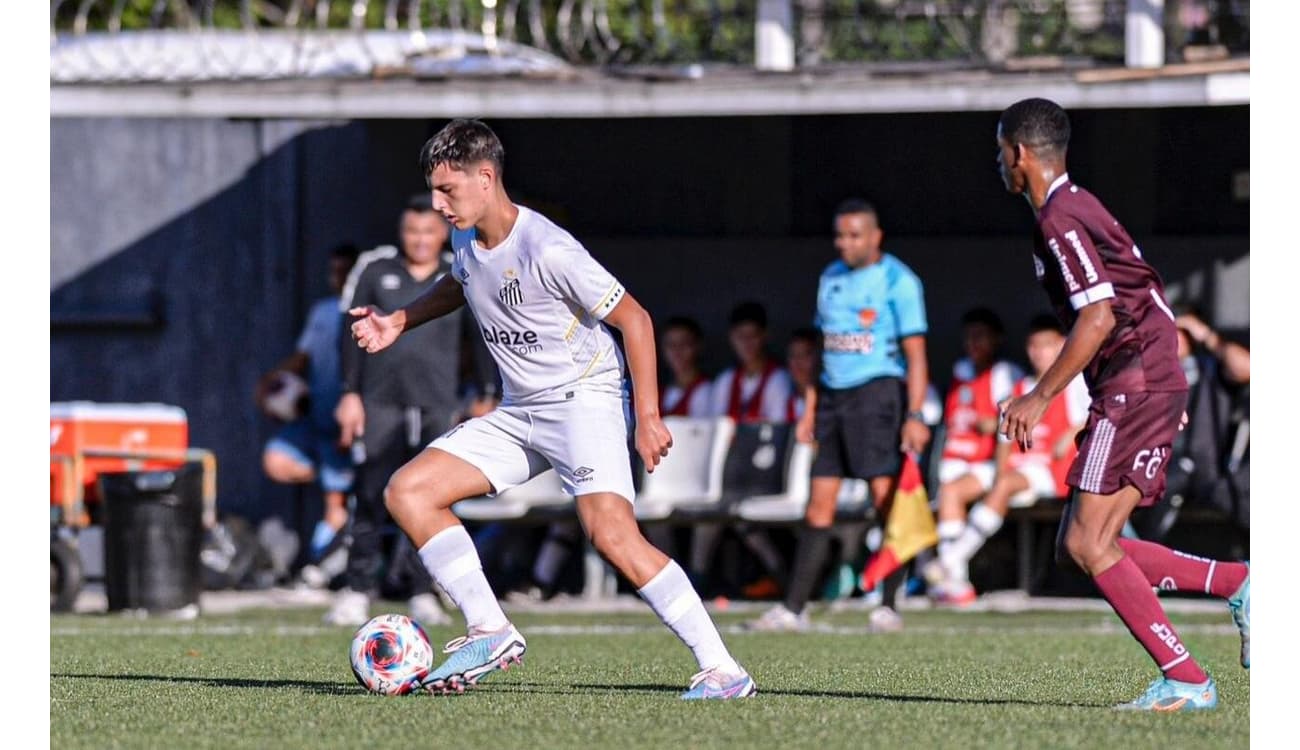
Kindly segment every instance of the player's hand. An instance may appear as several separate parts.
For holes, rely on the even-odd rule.
[[[340,427],[340,445],[344,448],[349,448],[355,439],[364,435],[365,412],[360,396],[355,393],[346,393],[340,399],[335,411],[335,418]]]
[[[655,467],[666,456],[673,443],[671,434],[662,420],[658,415],[638,417],[635,435],[635,443],[636,449],[649,473],[653,473]]]
[[[351,333],[358,346],[368,353],[375,353],[382,350],[392,344],[401,332],[402,327],[393,315],[385,315],[379,309],[372,306],[363,306],[350,309],[348,313],[355,319],[351,326]]]
[[[796,431],[795,435],[797,442],[804,443],[811,443],[815,441],[815,417],[810,413],[806,413],[799,418],[796,424]]]
[[[909,418],[904,423],[900,432],[900,450],[906,453],[919,454],[923,452],[931,437],[931,431],[925,423],[918,419]]]
[[[466,413],[468,417],[473,418],[484,416],[494,410],[498,403],[496,399],[491,397],[480,397],[472,400],[468,406]]]
[[[1032,433],[1034,428],[1040,421],[1050,402],[1038,395],[1036,389],[1018,398],[1008,398],[998,403],[1001,416],[1001,434],[1018,444],[1022,450],[1029,450],[1033,445]]]

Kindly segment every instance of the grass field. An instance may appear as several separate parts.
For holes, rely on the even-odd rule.
[[[351,676],[347,656],[351,630],[318,626],[320,609],[290,609],[204,617],[196,622],[142,621],[110,616],[51,617],[50,746],[62,748],[145,747],[350,748],[407,747],[505,748],[778,747],[856,748],[1003,747],[1247,747],[1249,743],[1249,676],[1237,663],[1239,640],[1227,613],[1174,615],[1185,642],[1220,685],[1219,711],[1168,716],[1114,713],[1109,706],[1136,696],[1155,675],[1151,663],[1113,615],[1096,612],[963,613],[908,611],[904,633],[867,634],[863,612],[820,616],[820,632],[799,635],[738,633],[739,614],[718,615],[728,644],[757,680],[760,695],[743,702],[696,704],[677,699],[696,667],[688,652],[649,613],[608,615],[536,614],[515,617],[530,646],[522,670],[499,673],[465,696],[385,698],[364,693]],[[450,627],[430,630],[436,646],[460,634]]]

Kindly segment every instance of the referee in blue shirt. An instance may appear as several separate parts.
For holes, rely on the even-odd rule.
[[[806,606],[825,566],[841,481],[847,477],[867,480],[880,519],[887,517],[905,452],[920,454],[931,436],[921,414],[928,383],[925,337],[927,327],[922,284],[913,271],[895,256],[881,251],[882,232],[875,209],[865,201],[850,198],[837,207],[834,220],[835,244],[841,259],[830,264],[820,277],[815,324],[823,335],[822,371],[818,388],[808,388],[806,409],[796,428],[799,441],[817,440],[817,455],[812,468],[811,494],[785,600],[750,625],[757,630],[802,630],[809,626]],[[883,606],[872,613],[872,626],[886,631],[902,626],[893,606],[892,589]]]

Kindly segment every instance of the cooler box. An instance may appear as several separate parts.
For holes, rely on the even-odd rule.
[[[65,477],[63,466],[67,459],[82,457],[82,488],[86,501],[98,501],[97,480],[99,473],[172,469],[184,463],[188,442],[187,414],[179,407],[153,403],[131,404],[77,401],[50,403],[51,480],[51,505],[62,503]],[[94,456],[95,452],[158,454],[164,456],[145,459],[126,456]],[[176,459],[166,460],[172,454]]]

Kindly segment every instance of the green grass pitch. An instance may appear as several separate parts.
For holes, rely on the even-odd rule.
[[[729,703],[684,703],[678,698],[696,667],[687,650],[650,614],[529,614],[515,618],[530,647],[522,669],[496,674],[465,696],[373,697],[357,686],[348,666],[349,629],[320,626],[320,609],[258,610],[185,622],[128,619],[116,616],[51,616],[50,743],[57,748],[335,748],[424,747],[473,748],[779,748],[1092,747],[1246,748],[1249,744],[1249,675],[1237,662],[1240,642],[1226,610],[1221,615],[1185,614],[1172,618],[1184,641],[1220,686],[1218,711],[1173,715],[1119,714],[1108,707],[1140,694],[1156,671],[1116,617],[1096,612],[965,613],[909,611],[901,634],[868,634],[865,612],[815,616],[822,630],[808,634],[754,634],[738,632],[739,614],[717,616],[731,650],[756,678],[760,693],[752,699]],[[446,626],[430,630],[436,647],[460,633]]]

